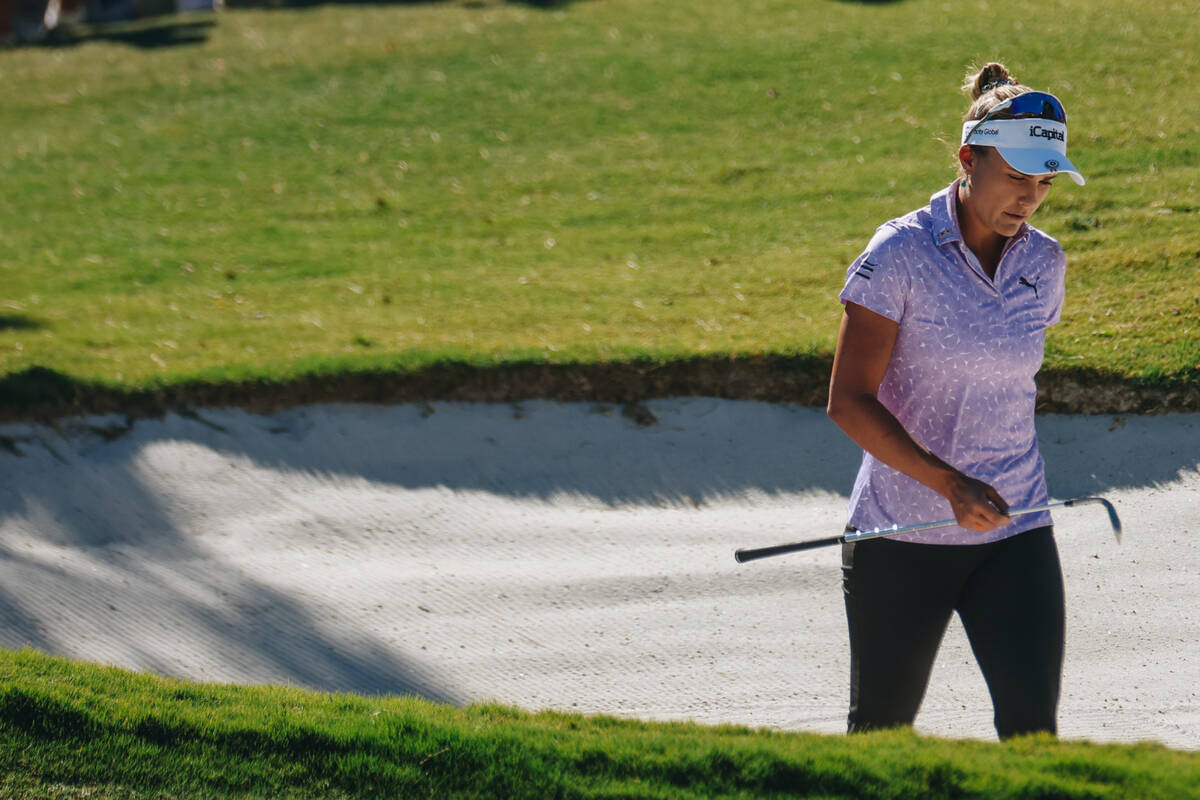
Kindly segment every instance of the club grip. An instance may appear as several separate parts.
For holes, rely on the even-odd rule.
[[[742,549],[735,550],[734,558],[739,563],[810,549],[841,543],[843,539],[842,535],[821,539],[760,548]]]

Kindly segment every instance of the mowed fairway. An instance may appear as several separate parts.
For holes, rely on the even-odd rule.
[[[133,387],[190,379],[273,378],[350,370],[408,370],[439,360],[498,365],[517,359],[571,363],[713,354],[829,353],[839,312],[835,297],[846,267],[880,222],[918,206],[949,181],[964,99],[956,87],[968,64],[999,57],[1025,82],[1061,95],[1070,111],[1072,156],[1090,178],[1088,186],[1057,185],[1035,222],[1063,241],[1070,258],[1070,294],[1064,321],[1049,335],[1049,364],[1174,385],[1195,385],[1200,355],[1200,301],[1193,276],[1200,261],[1200,124],[1195,117],[1200,19],[1192,3],[1173,0],[985,3],[716,2],[682,3],[605,0],[544,8],[513,3],[448,3],[223,13],[203,44],[141,49],[101,39],[66,47],[0,52],[0,373],[40,367]]]

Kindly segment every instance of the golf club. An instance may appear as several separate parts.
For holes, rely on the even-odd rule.
[[[735,560],[740,563],[829,545],[858,541],[954,525],[958,521],[951,519],[933,522],[916,524],[903,527],[895,526],[864,531],[850,531],[838,536],[759,548],[739,549],[735,552]],[[1112,503],[1102,497],[1084,496],[1037,506],[1019,509],[1010,509],[1007,513],[1009,517],[1044,511],[1058,507],[1070,507],[1098,502],[1105,507],[1116,541],[1120,544],[1122,531],[1120,520]]]

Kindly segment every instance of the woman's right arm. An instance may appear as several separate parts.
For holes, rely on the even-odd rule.
[[[1007,524],[1007,503],[991,486],[961,473],[916,442],[895,417],[878,399],[878,389],[889,365],[899,329],[898,323],[855,303],[847,303],[838,338],[829,393],[827,414],[851,439],[881,462],[909,476],[945,497],[949,501],[959,525],[967,529],[985,531]]]

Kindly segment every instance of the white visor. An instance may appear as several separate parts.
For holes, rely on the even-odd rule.
[[[1067,173],[1077,185],[1085,185],[1085,178],[1066,156],[1067,125],[1056,121],[1034,118],[990,120],[981,123],[977,120],[969,120],[963,124],[962,144],[995,147],[1007,163],[1022,174],[1032,175]]]

